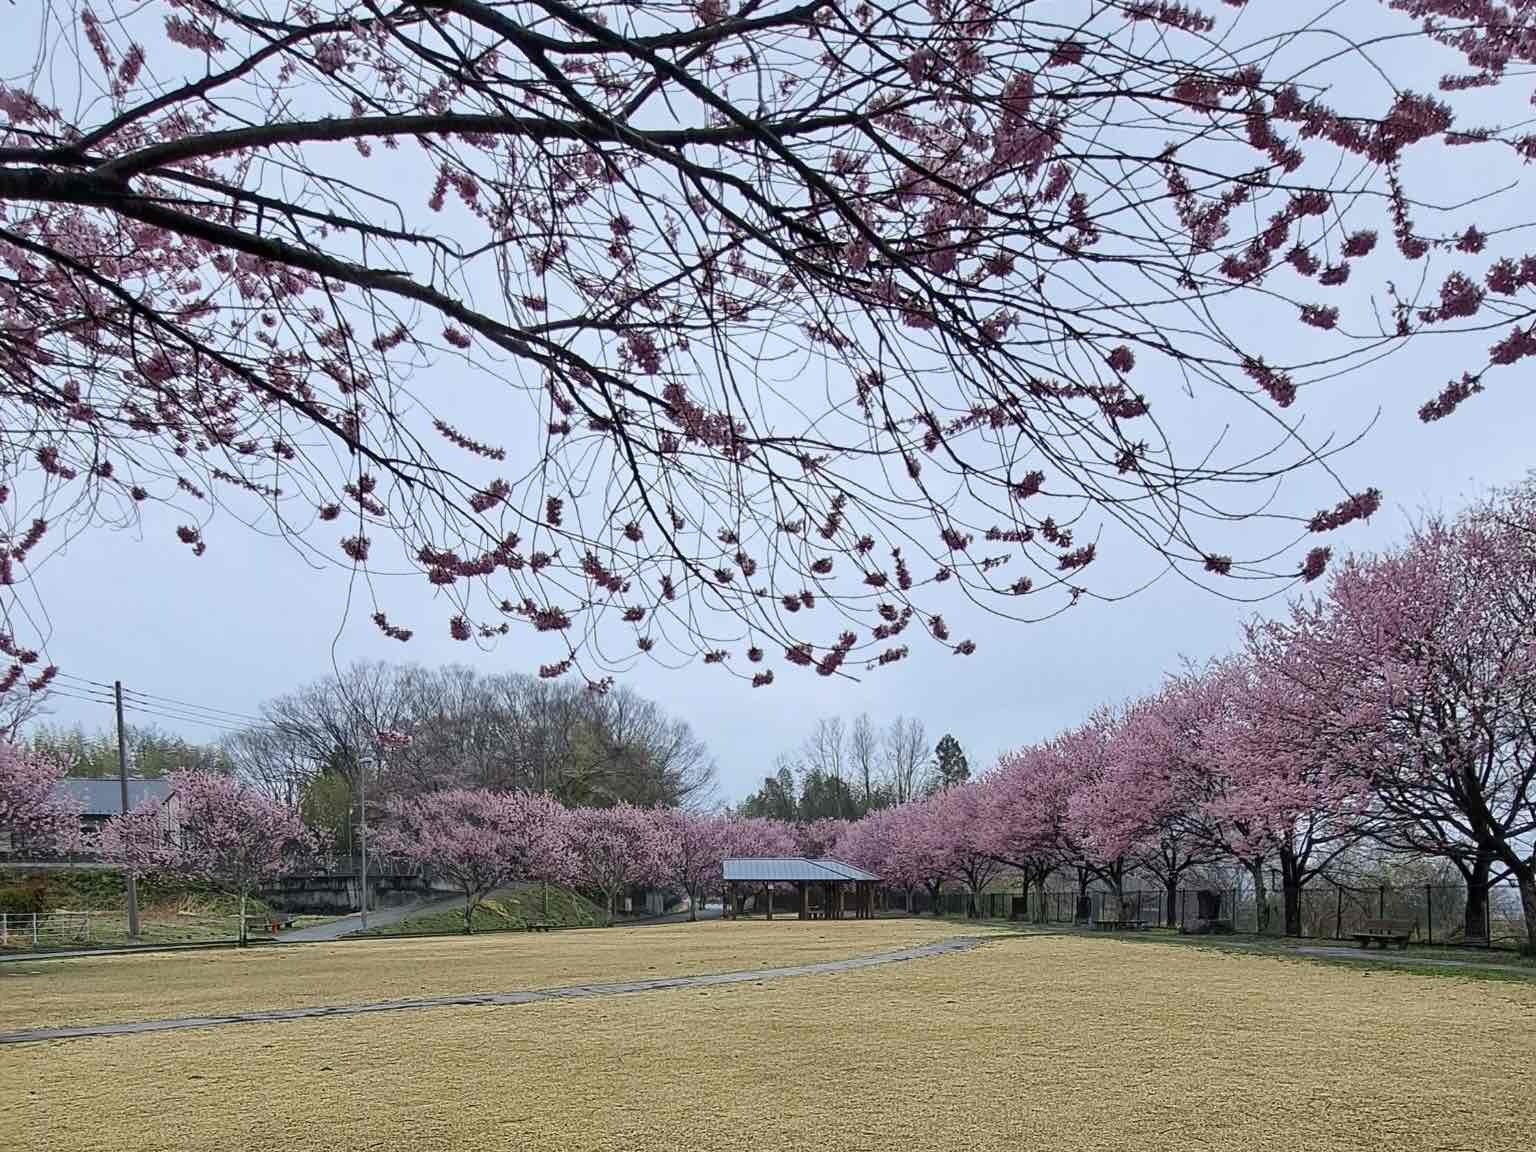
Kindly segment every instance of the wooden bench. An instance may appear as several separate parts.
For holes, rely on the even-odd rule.
[[[1379,943],[1384,950],[1389,943],[1396,943],[1400,949],[1405,949],[1416,928],[1416,919],[1376,919],[1366,921],[1362,927],[1350,934],[1361,948],[1367,949],[1374,943]]]
[[[1096,929],[1125,931],[1130,930],[1142,930],[1147,927],[1146,923],[1139,919],[1122,919],[1102,917],[1093,921],[1093,925]]]
[[[547,932],[552,930],[554,925],[544,922],[534,922],[526,925],[526,930],[538,932]]]

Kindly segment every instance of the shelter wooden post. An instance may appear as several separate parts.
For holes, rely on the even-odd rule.
[[[765,906],[765,918],[770,922],[773,918],[773,883],[768,883],[764,885],[763,891]]]
[[[798,918],[806,921],[809,917],[809,896],[808,885],[804,880],[796,881]]]

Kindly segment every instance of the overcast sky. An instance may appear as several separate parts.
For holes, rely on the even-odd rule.
[[[389,587],[389,618],[418,630],[405,647],[378,635],[366,600],[350,605],[346,572],[314,569],[284,543],[243,530],[229,517],[214,522],[206,555],[194,557],[152,513],[143,533],[88,532],[51,560],[39,579],[51,626],[47,657],[76,676],[241,714],[254,713],[264,700],[357,659],[409,659],[426,665],[457,660],[483,670],[531,671],[550,654],[514,634],[490,652],[448,638],[445,608],[418,574]],[[1152,689],[1183,656],[1199,660],[1231,648],[1244,617],[1283,609],[1283,598],[1256,605],[1236,605],[1171,576],[1126,603],[1088,601],[1046,623],[1021,627],[945,608],[954,636],[974,636],[979,652],[961,659],[915,641],[913,658],[854,682],[781,666],[774,686],[759,691],[705,666],[637,671],[625,682],[694,724],[719,761],[722,800],[738,800],[769,770],[775,755],[796,745],[819,715],[869,713],[879,723],[902,714],[922,719],[932,739],[950,731],[963,743],[975,769],[987,766],[1002,749],[1048,736],[1101,703]],[[1420,510],[1453,511],[1487,487],[1516,482],[1536,463],[1531,412],[1533,370],[1528,366],[1491,375],[1488,389],[1438,425],[1419,424],[1415,409],[1474,362],[1465,345],[1432,338],[1372,368],[1307,390],[1293,411],[1315,442],[1334,431],[1347,437],[1379,417],[1366,439],[1334,462],[1348,490],[1377,486],[1384,494],[1384,507],[1369,524],[1355,524],[1325,541],[1339,550],[1381,548],[1400,538]],[[1408,171],[1411,189],[1447,203],[1462,198],[1470,173],[1458,164],[1483,164],[1487,153],[1462,149],[1450,165],[1442,149]],[[1221,435],[1227,416],[1170,388],[1154,409],[1163,425],[1206,438]],[[1287,482],[1283,508],[1304,514],[1337,503],[1340,489],[1314,472]],[[1518,196],[1425,223],[1441,235],[1475,222],[1487,230],[1519,219]],[[95,727],[111,720],[103,706],[59,698],[49,719]],[[1347,288],[1349,303],[1368,306],[1387,274],[1367,263]],[[495,432],[508,411],[488,394],[464,426]],[[162,721],[192,739],[216,738],[218,730]],[[1417,87],[1429,91],[1446,61],[1430,60]],[[1289,322],[1297,342],[1330,338]],[[1504,175],[1478,170],[1479,190],[1502,183]],[[30,57],[32,45],[5,64],[13,77]],[[1259,326],[1269,319],[1255,314],[1236,323]],[[1311,359],[1311,347],[1297,349],[1296,361]]]
[[[855,682],[782,674],[770,689],[755,690],[700,666],[633,677],[628,683],[694,724],[718,759],[723,798],[739,799],[819,715],[867,711],[879,721],[904,713],[921,718],[933,736],[953,731],[978,766],[990,763],[1000,749],[1049,735],[1101,703],[1151,688],[1184,655],[1201,659],[1231,647],[1240,621],[1255,610],[1276,611],[1283,602],[1241,607],[1171,579],[1119,605],[1088,602],[1049,622],[1030,626],[991,625],[982,616],[966,621],[981,649],[967,660],[931,651]],[[439,627],[426,627],[405,647],[381,638],[363,611],[346,618],[347,582],[339,573],[312,573],[286,547],[228,527],[201,559],[170,542],[103,532],[84,536],[50,566],[46,600],[56,629],[48,654],[70,673],[108,682],[117,677],[138,690],[238,712],[253,712],[262,700],[356,658],[410,658],[423,663],[463,661],[485,670],[530,670],[514,636],[490,653],[456,643]],[[1380,374],[1351,381],[1339,407],[1347,412],[1382,405],[1382,420],[1363,445],[1346,456],[1346,475],[1383,488],[1386,504],[1369,525],[1354,525],[1335,536],[1335,543],[1361,549],[1391,544],[1419,508],[1452,511],[1485,486],[1515,482],[1536,463],[1530,377],[1508,378],[1440,424],[1420,425],[1413,409],[1442,382],[1442,373],[1402,358]],[[107,709],[61,699],[53,710],[56,721],[107,724]],[[441,610],[419,594],[417,616],[435,622]],[[408,606],[417,592],[405,582],[395,603]],[[217,733],[184,725],[186,736],[206,738]]]

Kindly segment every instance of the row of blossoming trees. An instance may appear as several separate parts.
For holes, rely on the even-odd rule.
[[[1156,695],[1101,710],[1079,727],[1002,757],[996,770],[975,783],[861,821],[838,843],[838,852],[900,884],[938,887],[950,879],[978,894],[1006,865],[1041,887],[1057,868],[1074,868],[1120,892],[1128,871],[1154,876],[1173,894],[1190,871],[1217,862],[1242,865],[1252,877],[1262,930],[1268,927],[1266,875],[1276,870],[1282,880],[1285,933],[1299,934],[1302,890],[1344,851],[1363,842],[1451,862],[1467,881],[1467,930],[1483,923],[1489,882],[1511,876],[1519,885],[1529,941],[1536,940],[1536,479],[1495,495],[1451,520],[1429,518],[1397,549],[1341,563],[1320,598],[1295,603],[1283,619],[1251,625],[1237,654],[1169,678]]]
[[[1062,868],[1121,892],[1128,874],[1151,875],[1173,895],[1194,869],[1234,862],[1250,873],[1264,931],[1271,868],[1282,880],[1285,932],[1300,933],[1301,892],[1342,853],[1363,842],[1449,861],[1467,880],[1469,931],[1482,922],[1489,883],[1510,876],[1519,884],[1529,939],[1536,946],[1536,482],[1494,495],[1452,519],[1429,518],[1397,549],[1337,564],[1320,598],[1294,604],[1282,619],[1250,625],[1238,653],[1172,677],[1152,696],[1101,709],[1084,723],[1044,742],[1007,753],[991,773],[928,798],[873,813],[856,822],[824,821],[798,827],[767,820],[626,806],[568,809],[539,794],[458,789],[391,799],[378,841],[383,851],[450,880],[464,894],[466,925],[484,895],[511,882],[547,879],[600,893],[608,908],[631,885],[663,886],[689,895],[694,906],[719,883],[724,856],[834,854],[909,890],[959,884],[975,897],[1008,870],[1040,889]],[[165,812],[141,810],[113,823],[102,836],[107,853],[143,868],[174,868],[220,882],[243,895],[304,852],[309,839],[297,816],[230,777],[185,772],[174,776],[176,836],[166,836]],[[68,826],[49,805],[46,770],[8,748],[0,758],[0,820],[43,838]]]
[[[829,821],[798,827],[775,821],[664,808],[642,809],[623,803],[607,808],[568,808],[544,794],[480,789],[449,789],[389,799],[373,846],[381,855],[420,866],[464,896],[464,928],[469,931],[476,908],[492,891],[512,884],[542,881],[577,887],[600,896],[611,917],[621,893],[636,886],[666,888],[689,895],[694,914],[708,893],[719,888],[724,857],[825,853],[844,825]],[[320,842],[294,811],[236,776],[185,770],[171,775],[171,800],[150,800],[107,823],[91,847],[105,858],[142,873],[171,873],[204,882],[241,897],[242,926],[247,902],[273,876],[319,865]],[[78,809],[57,785],[65,770],[21,749],[0,742],[0,829],[33,851],[67,851],[82,847]]]

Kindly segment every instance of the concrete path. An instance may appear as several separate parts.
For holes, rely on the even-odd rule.
[[[354,1005],[323,1006],[216,1016],[177,1018],[72,1027],[42,1028],[0,1033],[0,1046],[61,1040],[150,1033],[250,1023],[266,1023],[293,1020],[346,1017],[447,1007],[520,1005],[553,1001],[630,995],[654,991],[754,984],[785,978],[861,970],[921,958],[934,957],[971,950],[981,942],[977,937],[955,937],[933,944],[827,962],[784,967],[607,984],[580,985],[553,989],[387,1001]]]
[[[332,941],[362,931],[361,915],[353,914],[324,923],[277,933],[273,939],[283,943],[316,942]],[[415,903],[370,911],[368,919],[369,928],[391,925],[407,918],[463,908],[463,896],[449,896],[441,899],[419,901]]]
[[[1362,949],[1343,946],[1296,946],[1286,950],[1303,956],[1322,959],[1381,962],[1397,965],[1439,967],[1518,974],[1536,978],[1536,969],[1528,966],[1431,957],[1405,955],[1381,949]],[[1276,954],[1285,954],[1276,949]]]
[[[1248,954],[1278,957],[1297,957],[1330,961],[1355,961],[1392,966],[1446,968],[1517,975],[1536,979],[1536,966],[1494,963],[1445,957],[1407,955],[1398,951],[1378,948],[1366,949],[1341,945],[1303,945],[1272,941],[1239,940],[1218,936],[1174,937],[1150,937],[1146,935],[1064,928],[1052,934],[1080,936],[1086,938],[1109,938],[1221,950],[1240,951]]]

